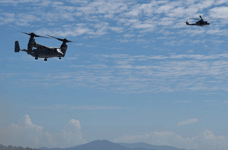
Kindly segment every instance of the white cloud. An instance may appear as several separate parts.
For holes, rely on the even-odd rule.
[[[228,10],[228,7],[226,6],[222,6],[220,7],[215,7],[211,9],[210,10],[210,16],[214,18],[220,18],[227,19],[228,18],[227,14]]]
[[[109,110],[118,109],[122,109],[122,107],[110,106],[111,107],[99,106],[90,106],[78,107],[74,107],[74,106],[70,108],[75,109],[89,110]]]
[[[62,109],[69,110],[110,110],[119,109],[123,109],[122,107],[112,106],[81,106],[65,105],[55,105],[51,106],[30,106],[27,108],[36,109],[41,109],[48,110],[46,109],[54,110],[58,110]],[[26,107],[25,105],[24,107]]]
[[[177,125],[178,126],[182,126],[191,124],[195,123],[199,121],[199,119],[187,119],[187,120],[179,122]]]
[[[93,31],[91,30],[87,27],[86,26],[85,24],[76,24],[78,25],[74,25],[74,27],[69,27],[65,29],[52,29],[50,30],[46,28],[41,29],[35,32],[38,34],[45,35],[50,34],[48,35],[59,36],[64,36],[62,37],[71,36],[78,36],[84,34],[89,34]]]
[[[86,143],[86,142],[83,138],[81,134],[81,128],[79,120],[71,119],[65,127],[63,131],[62,129],[60,133],[55,135],[53,141],[57,142],[56,143],[55,146],[51,146],[54,147],[62,147],[64,148]]]
[[[134,34],[125,34],[122,36],[127,37],[134,37],[136,35]]]
[[[124,143],[128,143],[145,142],[154,145],[165,145],[188,149],[205,150],[227,150],[228,148],[228,137],[224,136],[220,136],[214,135],[212,131],[207,130],[197,136],[191,137],[183,137],[180,135],[173,132],[166,132],[168,131],[160,132],[154,132],[149,134],[139,135],[126,135],[115,139],[112,141],[118,143],[120,142]]]
[[[64,148],[86,143],[81,134],[81,128],[79,120],[71,119],[67,125],[60,132],[55,134],[51,134],[47,132],[45,132],[42,126],[36,125],[32,122],[29,116],[30,115],[25,115],[19,122],[18,124],[10,124],[7,128],[3,129],[0,129],[0,143],[4,145],[22,146],[25,147],[33,147],[37,148],[45,146],[46,147],[62,147]]]
[[[123,31],[123,27],[110,27],[110,30],[114,31],[118,33],[124,32]]]
[[[31,74],[23,74],[23,79],[17,81],[18,86],[33,86],[37,85],[46,86],[62,86],[78,88],[93,88],[108,91],[127,93],[157,92],[164,91],[170,92],[175,91],[201,91],[228,91],[227,87],[228,83],[227,79],[228,73],[228,60],[227,62],[228,54],[224,53],[225,54],[198,55],[190,54],[170,55],[166,56],[158,55],[153,55],[149,56],[143,55],[137,55],[135,56],[123,54],[100,55],[88,54],[79,54],[82,56],[76,56],[79,58],[86,56],[90,61],[85,63],[81,61],[81,65],[70,65],[71,71],[69,72],[61,72],[57,75],[48,73],[48,74],[43,73]],[[80,61],[77,59],[70,59],[67,61],[76,61]],[[5,81],[5,78],[1,79]]]
[[[51,30],[52,34],[59,36],[68,36],[66,35],[76,36],[84,34],[95,35],[101,36],[105,34],[109,34],[111,29],[119,34],[127,34],[128,30],[133,31],[137,34],[151,32],[156,32],[158,28],[161,30],[161,25],[164,26],[162,34],[167,33],[169,29],[173,28],[176,29],[186,28],[185,21],[186,17],[194,17],[200,14],[203,15],[200,11],[207,9],[210,17],[223,18],[222,20],[216,20],[215,26],[211,26],[211,32],[205,32],[205,34],[221,35],[222,32],[219,31],[215,28],[220,25],[224,26],[228,24],[226,13],[226,6],[217,6],[228,2],[223,0],[217,1],[212,0],[200,1],[189,1],[184,2],[180,0],[172,1],[153,1],[145,3],[137,2],[133,2],[129,0],[103,0],[89,1],[75,0],[77,1],[69,0],[66,2],[39,0],[8,0],[10,1],[1,0],[0,3],[13,7],[12,9],[16,10],[22,6],[26,13],[15,13],[15,16],[5,15],[12,13],[12,11],[4,10],[5,13],[0,14],[0,18],[1,20],[0,25],[4,25],[9,24],[19,26],[26,26],[30,25],[37,26],[44,28],[44,25],[51,23],[53,28]],[[62,24],[60,25],[79,24],[83,23],[87,25],[82,27],[84,28],[75,29],[71,27],[63,29],[59,27],[60,22]],[[26,3],[31,7],[25,8],[21,5]],[[196,31],[194,35],[202,33],[200,33]],[[176,35],[176,32],[171,33]],[[185,32],[185,30],[179,32]],[[192,33],[192,30],[188,32]]]

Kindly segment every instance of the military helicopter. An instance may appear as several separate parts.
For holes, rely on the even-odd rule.
[[[27,49],[20,49],[19,42],[17,41],[15,41],[15,52],[25,51],[28,54],[34,57],[35,57],[36,61],[39,58],[44,58],[44,61],[47,61],[47,58],[59,57],[59,60],[60,58],[65,56],[67,49],[67,44],[65,43],[71,42],[73,41],[70,41],[65,38],[63,39],[55,37],[48,35],[49,37],[54,38],[60,41],[62,41],[62,45],[59,47],[49,47],[42,45],[36,43],[34,37],[49,38],[47,37],[34,34],[36,33],[31,33],[21,32],[30,36],[30,38],[28,44]],[[36,49],[33,49],[34,48]]]
[[[186,25],[191,25],[204,26],[209,25],[211,24],[206,21],[204,21],[204,19],[200,16],[202,15],[199,15],[200,19],[198,18],[190,18],[188,19],[200,20],[198,21],[197,22],[192,24],[188,23],[188,21],[186,21]],[[209,20],[213,20],[215,19],[211,19]]]

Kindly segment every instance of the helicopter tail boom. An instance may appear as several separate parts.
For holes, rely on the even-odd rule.
[[[186,21],[186,25],[198,25],[196,23],[192,24],[191,24]]]
[[[15,52],[20,52],[20,48],[19,43],[18,41],[15,41]]]

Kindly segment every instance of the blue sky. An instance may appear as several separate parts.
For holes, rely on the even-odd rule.
[[[37,147],[68,147],[86,143],[94,140],[105,139],[115,142],[144,142],[156,145],[167,145],[182,148],[202,150],[224,150],[228,148],[227,96],[228,86],[228,64],[227,41],[228,9],[226,0],[207,0],[201,1],[191,0],[161,1],[149,0],[141,1],[119,0],[68,0],[62,1],[52,0],[0,0],[0,27],[1,33],[0,70],[0,143],[7,145]],[[21,48],[26,48],[29,37],[17,31],[32,32],[42,35],[50,35],[69,39],[77,42],[69,43],[66,55],[62,60],[49,58],[47,62],[41,59],[37,60],[23,52],[14,53],[14,42],[19,41]],[[203,18],[215,18],[215,21],[209,21],[212,25],[205,27],[186,26],[185,21],[191,17],[198,17],[201,14]],[[37,43],[49,46],[60,46],[61,42],[53,39],[46,39],[36,38]]]

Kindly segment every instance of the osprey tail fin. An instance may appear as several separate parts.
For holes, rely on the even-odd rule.
[[[19,52],[20,50],[19,42],[17,41],[15,41],[15,52]]]

